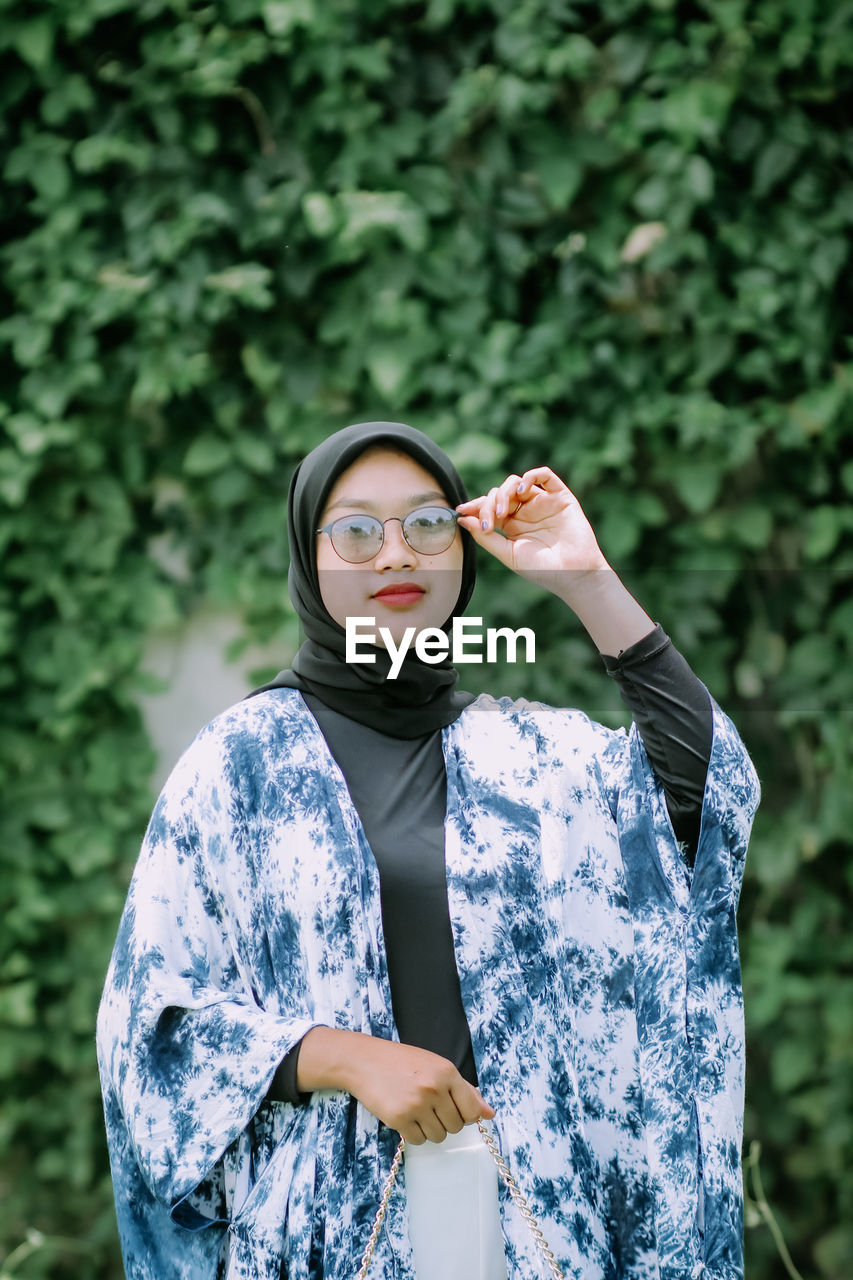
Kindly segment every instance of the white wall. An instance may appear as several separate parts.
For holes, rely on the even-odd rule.
[[[157,792],[180,755],[199,730],[217,714],[240,700],[254,686],[247,673],[262,666],[280,669],[288,666],[293,655],[276,646],[250,648],[232,663],[226,662],[225,655],[229,645],[243,632],[240,618],[232,614],[204,607],[179,628],[152,634],[147,644],[143,670],[168,683],[163,692],[144,693],[140,699],[141,709],[158,758],[152,781]]]

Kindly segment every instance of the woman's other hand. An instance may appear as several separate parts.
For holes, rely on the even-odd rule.
[[[465,1080],[450,1061],[428,1050],[360,1033],[325,1027],[316,1027],[303,1038],[297,1064],[297,1087],[304,1091],[322,1088],[341,1088],[353,1095],[378,1119],[401,1134],[411,1145],[420,1145],[427,1141],[442,1142],[448,1133],[459,1133],[464,1126],[495,1114],[477,1089]]]

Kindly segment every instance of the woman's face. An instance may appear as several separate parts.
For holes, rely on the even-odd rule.
[[[337,554],[327,533],[317,534],[316,552],[319,587],[324,605],[333,619],[345,628],[347,617],[372,618],[379,645],[378,627],[386,627],[397,644],[407,628],[440,627],[452,613],[461,589],[463,556],[461,533],[457,527],[451,547],[437,554],[417,553],[404,539],[400,522],[408,513],[422,506],[453,506],[434,477],[405,453],[381,446],[373,446],[337,477],[329,494],[318,527],[344,516],[367,514],[390,522],[384,525],[384,542],[372,559],[358,564],[348,563]],[[412,589],[406,593],[388,591],[405,584]],[[359,628],[363,636],[371,630],[369,623]]]

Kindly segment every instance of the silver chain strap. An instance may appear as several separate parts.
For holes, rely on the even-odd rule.
[[[386,1214],[389,1200],[403,1156],[405,1140],[401,1137],[390,1169],[383,1188],[380,1204],[378,1208],[369,1240],[361,1260],[361,1266],[357,1276],[357,1280],[366,1280],[367,1273],[374,1253],[380,1230]]]
[[[565,1280],[565,1276],[547,1243],[527,1200],[520,1190],[492,1135],[485,1128],[481,1120],[477,1124],[484,1142],[513,1201],[518,1208],[533,1237],[535,1243],[555,1280]],[[401,1138],[383,1188],[381,1199],[367,1245],[361,1260],[361,1266],[356,1280],[365,1280],[373,1257],[381,1228],[386,1215],[389,1201],[403,1157],[405,1139]]]

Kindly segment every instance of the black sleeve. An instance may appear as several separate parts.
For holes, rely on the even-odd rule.
[[[670,817],[677,839],[686,842],[691,858],[698,842],[703,795],[712,739],[713,717],[708,691],[661,628],[657,626],[654,631],[615,657],[602,655],[603,664],[619,686],[621,697],[631,710],[653,768],[663,787]]]
[[[299,1092],[296,1081],[298,1057],[303,1039],[298,1042],[285,1056],[277,1070],[267,1096],[268,1100],[288,1102],[297,1105],[304,1103],[310,1096],[310,1092]]]

